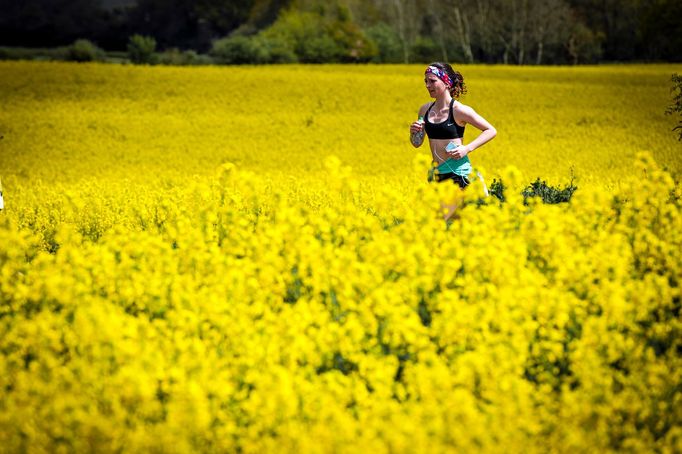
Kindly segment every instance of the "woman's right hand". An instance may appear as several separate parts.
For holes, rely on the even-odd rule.
[[[420,119],[411,124],[410,129],[410,141],[415,148],[417,148],[421,146],[424,140],[424,123],[422,119]]]

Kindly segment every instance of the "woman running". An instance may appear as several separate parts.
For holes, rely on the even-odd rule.
[[[469,154],[495,137],[497,132],[495,128],[472,108],[459,102],[459,97],[467,91],[462,75],[446,63],[434,62],[426,68],[424,81],[429,94],[435,101],[424,104],[418,109],[418,120],[410,125],[411,142],[415,148],[422,145],[425,132],[428,137],[434,164],[429,180],[443,181],[452,180],[463,189],[470,184],[469,177],[472,170]],[[481,131],[477,138],[465,145],[463,143],[464,129],[468,123]]]

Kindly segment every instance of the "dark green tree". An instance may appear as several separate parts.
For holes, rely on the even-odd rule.
[[[682,3],[678,0],[661,0],[649,2],[643,2],[642,8],[639,18],[638,36],[640,55],[646,59],[682,62]]]
[[[306,63],[341,62],[348,62],[369,61],[378,54],[378,49],[375,43],[368,38],[356,23],[352,21],[349,10],[338,6],[321,8],[319,12],[288,10],[284,11],[273,25],[262,32],[261,36],[271,45],[277,43],[281,53],[283,49],[289,49],[299,61]]]
[[[611,61],[624,61],[643,58],[642,49],[650,46],[642,41],[643,35],[641,28],[646,15],[650,16],[647,20],[655,29],[660,23],[675,21],[679,24],[680,20],[680,14],[675,15],[674,10],[679,9],[672,4],[679,4],[678,0],[665,0],[649,2],[638,0],[567,0],[573,11],[574,15],[580,23],[584,24],[591,34],[600,37],[600,59]],[[667,40],[673,35],[664,34]],[[667,3],[666,7],[655,6]]]
[[[104,19],[105,15],[96,2],[89,0],[0,0],[0,45],[35,47],[45,47],[67,45],[80,38],[89,38],[95,34],[98,29],[106,26]]]
[[[139,0],[134,8],[130,10],[128,18],[130,30],[134,34],[154,37],[160,48],[175,46],[183,48],[193,48],[199,46],[198,38],[199,32],[199,22],[194,10],[193,2],[189,0]]]
[[[249,0],[244,0],[237,2],[230,0],[138,0],[137,5],[129,12],[129,21],[132,32],[155,37],[161,48],[171,47],[190,48],[204,51],[208,49],[212,40],[218,37],[226,35],[248,20],[253,1]]]
[[[377,55],[372,60],[378,63],[400,63],[403,57],[400,39],[396,32],[387,23],[381,22],[366,29],[367,36],[377,45],[378,51]]]
[[[247,21],[254,6],[254,0],[242,0],[238,1],[230,0],[197,0],[193,2],[194,6],[194,13],[199,20],[208,25],[213,33],[220,35],[227,33],[235,29]]]
[[[127,48],[129,58],[133,63],[140,64],[152,64],[156,62],[156,57],[155,53],[156,47],[156,41],[153,37],[138,35],[137,34],[130,37]]]

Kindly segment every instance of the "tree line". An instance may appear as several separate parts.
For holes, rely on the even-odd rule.
[[[122,51],[129,47],[134,34],[154,41],[159,50],[188,51],[212,55],[217,61],[227,63],[323,62],[367,62],[410,63],[436,60],[475,63],[540,64],[574,64],[616,61],[682,61],[682,2],[676,0],[279,0],[0,0],[0,46],[33,47],[63,46],[84,38],[109,51]]]

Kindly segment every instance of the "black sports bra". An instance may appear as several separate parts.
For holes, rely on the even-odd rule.
[[[435,102],[428,108],[424,116],[424,128],[427,135],[430,139],[449,139],[462,138],[464,133],[465,126],[459,126],[455,121],[453,112],[454,98],[450,102],[448,118],[444,121],[439,123],[431,123],[428,119],[428,115]]]

